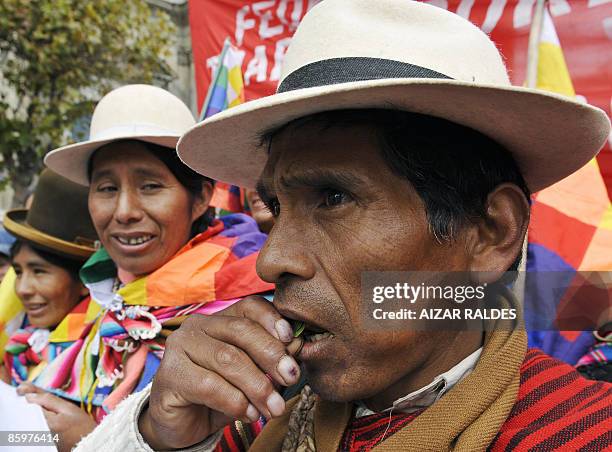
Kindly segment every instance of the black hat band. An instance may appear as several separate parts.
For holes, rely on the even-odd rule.
[[[281,93],[301,89],[360,81],[402,78],[420,78],[451,79],[453,78],[430,69],[408,63],[393,60],[365,57],[345,57],[322,60],[308,64],[296,70],[287,76],[278,86],[277,93]]]

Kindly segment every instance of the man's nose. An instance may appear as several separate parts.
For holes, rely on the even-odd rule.
[[[115,208],[114,217],[118,223],[127,224],[137,222],[141,220],[143,216],[142,207],[138,195],[131,190],[120,190]]]
[[[315,273],[315,266],[311,251],[306,245],[307,240],[302,229],[294,227],[295,223],[290,220],[277,220],[264,246],[260,251],[257,261],[257,271],[262,280],[272,283],[280,283],[285,279],[295,277],[305,280],[311,279]]]

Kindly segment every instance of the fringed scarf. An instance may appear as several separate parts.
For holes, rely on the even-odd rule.
[[[257,255],[266,238],[265,234],[260,233],[254,220],[244,215],[230,215],[214,222],[208,229],[191,240],[168,262],[153,273],[120,286],[117,279],[117,269],[104,249],[97,251],[81,270],[81,278],[89,289],[93,299],[103,307],[102,313],[72,346],[62,352],[38,377],[35,382],[40,387],[61,396],[78,402],[99,420],[129,394],[145,387],[153,378],[164,351],[166,337],[179,326],[188,315],[196,313],[210,315],[249,295],[271,291],[275,286],[264,282],[256,275],[255,266]]]

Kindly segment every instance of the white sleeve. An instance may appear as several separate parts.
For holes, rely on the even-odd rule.
[[[106,416],[100,424],[87,436],[81,440],[73,451],[78,452],[153,452],[153,450],[144,440],[138,429],[138,419],[142,409],[148,404],[151,384],[141,391],[131,395],[119,404],[113,412]],[[182,450],[186,452],[213,452],[221,438],[223,429],[196,445]]]

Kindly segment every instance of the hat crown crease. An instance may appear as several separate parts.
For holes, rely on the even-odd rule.
[[[293,37],[284,59],[279,86],[292,73],[304,66],[323,60],[352,57],[368,57],[396,61],[422,67],[459,81],[510,86],[510,81],[504,64],[497,48],[487,35],[474,25],[459,16],[437,7],[417,2],[401,0],[326,0],[316,6],[305,16]]]
[[[114,136],[120,136],[130,129],[140,133],[139,126],[146,125],[147,129],[146,133],[157,135],[163,134],[180,135],[195,123],[191,113],[185,104],[176,97],[163,89],[147,85],[127,85],[110,92],[100,101],[93,112],[90,129],[90,139],[108,138]]]

